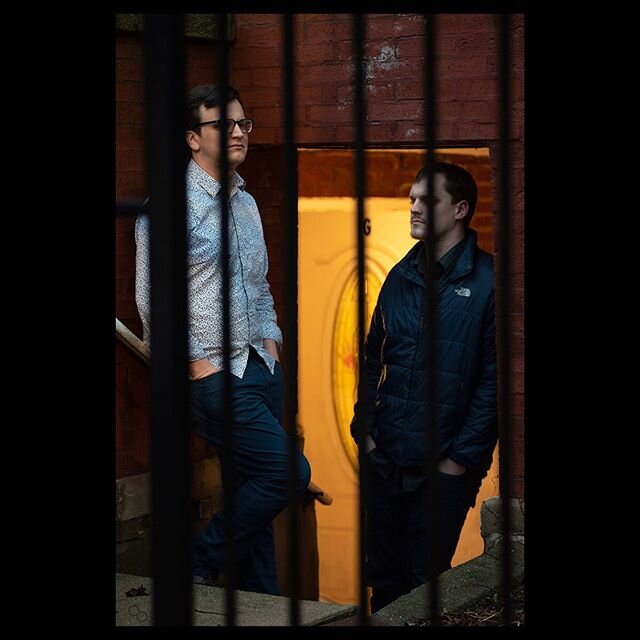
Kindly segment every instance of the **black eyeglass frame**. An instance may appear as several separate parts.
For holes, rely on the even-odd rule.
[[[227,118],[227,123],[234,123],[228,130],[229,136],[234,130],[237,124],[240,128],[241,132],[247,134],[251,132],[255,123],[254,119],[246,118],[238,120]],[[198,128],[204,125],[212,125],[219,129],[220,125],[221,119],[215,120],[200,122],[195,127]]]

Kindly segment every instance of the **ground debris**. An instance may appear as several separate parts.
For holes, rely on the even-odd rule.
[[[496,593],[487,596],[462,611],[441,613],[440,618],[440,626],[503,626],[502,612]],[[524,626],[524,584],[513,590],[512,604],[511,626]],[[423,618],[411,618],[404,622],[404,626],[431,626],[431,620]]]

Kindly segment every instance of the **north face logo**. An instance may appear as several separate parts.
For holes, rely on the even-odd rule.
[[[459,287],[461,288],[455,289],[455,293],[460,296],[466,297],[470,297],[471,293],[470,289],[463,287]]]

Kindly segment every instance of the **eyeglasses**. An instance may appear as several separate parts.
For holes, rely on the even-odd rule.
[[[254,122],[252,119],[246,119],[239,119],[241,120],[228,119],[226,120],[227,126],[227,132],[229,136],[235,128],[236,124],[239,126],[242,133],[249,133],[252,131]],[[208,121],[198,123],[198,127],[205,125],[211,125],[218,129],[220,128],[221,119]]]

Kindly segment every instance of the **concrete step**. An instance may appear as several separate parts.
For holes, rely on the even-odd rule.
[[[116,626],[152,626],[152,596],[153,578],[116,573]],[[285,597],[240,591],[236,591],[237,626],[289,626],[289,598]],[[225,589],[200,585],[193,585],[193,626],[225,626]],[[352,616],[357,612],[356,605],[341,605],[314,601],[300,600],[300,624],[304,626],[316,626]],[[141,586],[146,590],[146,595],[127,597],[126,592]]]

